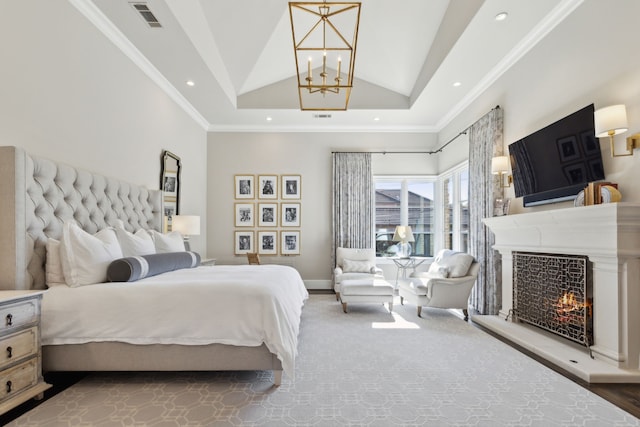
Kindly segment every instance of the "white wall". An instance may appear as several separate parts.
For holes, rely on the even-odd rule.
[[[578,9],[496,82],[440,133],[440,139],[445,140],[471,124],[498,104],[504,111],[504,142],[505,146],[591,103],[595,103],[596,109],[613,104],[624,103],[627,107],[630,131],[617,139],[622,146],[623,137],[640,131],[640,58],[638,54],[637,19],[640,14],[640,1],[627,0],[610,3],[597,0],[586,0]],[[640,150],[636,150],[633,157],[611,159],[608,140],[601,139],[606,179],[619,183],[624,201],[640,202],[640,188],[638,184],[640,160]],[[512,212],[553,209],[573,206],[568,202],[532,208],[522,208],[522,198],[512,201]],[[505,195],[509,197],[515,197],[511,188]]]
[[[30,153],[155,189],[159,188],[160,158],[163,148],[181,156],[183,167],[181,213],[206,216],[206,131],[199,126],[109,41],[67,1],[3,1],[0,11],[0,144],[21,146]],[[193,238],[193,249],[206,253],[206,239]]]
[[[266,262],[285,263],[296,267],[308,285],[312,281],[329,281],[332,273],[331,258],[331,212],[332,151],[358,151],[431,150],[436,140],[435,134],[387,133],[210,133],[208,140],[208,188],[207,192],[208,208],[208,255],[223,263],[246,263],[246,257],[234,256],[234,174],[300,174],[302,179],[301,222],[301,255],[294,257],[263,257]],[[434,174],[438,172],[437,157],[428,155],[374,154],[372,158],[372,168],[376,174]],[[259,203],[257,198],[252,202]]]

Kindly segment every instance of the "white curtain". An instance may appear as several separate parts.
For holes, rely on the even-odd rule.
[[[372,188],[373,177],[371,167],[371,153],[333,153],[333,226],[332,269],[335,265],[335,251],[337,247],[358,248],[372,248],[372,211],[373,207]]]
[[[501,306],[501,280],[502,276],[500,254],[492,248],[494,242],[494,235],[482,222],[483,218],[493,216],[494,204],[496,199],[503,198],[503,190],[500,186],[500,182],[491,172],[491,163],[492,157],[503,155],[503,114],[502,109],[496,107],[469,128],[470,208],[470,253],[475,256],[480,264],[480,270],[476,284],[471,294],[470,301],[471,306],[481,314],[496,315]]]

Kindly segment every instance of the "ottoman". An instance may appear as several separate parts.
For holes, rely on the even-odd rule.
[[[341,286],[340,299],[343,307],[343,311],[347,314],[347,307],[348,303],[388,303],[390,313],[393,309],[394,287],[384,279],[380,278],[369,278],[371,279],[347,280],[341,282]]]

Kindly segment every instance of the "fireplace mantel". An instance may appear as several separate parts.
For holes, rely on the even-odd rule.
[[[483,221],[495,235],[495,248],[502,255],[502,306],[499,316],[475,316],[473,320],[520,344],[590,382],[640,382],[640,204],[621,203],[596,205],[535,212],[488,218]],[[512,251],[519,251],[588,256],[592,266],[593,277],[594,331],[594,344],[591,348],[596,361],[590,361],[586,349],[549,336],[546,331],[516,323],[504,321],[512,305]]]

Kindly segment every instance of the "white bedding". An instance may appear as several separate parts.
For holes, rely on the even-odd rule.
[[[44,293],[42,304],[42,345],[77,344],[100,341],[116,341],[134,344],[165,344],[198,345],[217,343],[242,346],[260,346],[263,342],[280,360],[287,375],[293,375],[302,306],[308,297],[308,293],[298,272],[291,267],[274,265],[207,266],[170,272],[129,283],[106,283],[73,288],[65,286],[54,286]]]

